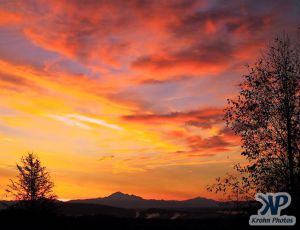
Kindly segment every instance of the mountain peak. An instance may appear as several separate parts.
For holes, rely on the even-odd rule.
[[[142,199],[141,197],[133,195],[127,194],[120,192],[115,192],[105,198],[111,199],[126,200],[138,200]]]

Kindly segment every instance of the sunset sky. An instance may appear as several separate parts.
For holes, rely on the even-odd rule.
[[[60,199],[87,198],[105,196],[117,191],[158,199],[184,199],[200,196],[215,198],[219,197],[206,191],[205,186],[232,169],[234,163],[241,161],[239,138],[226,128],[222,118],[227,98],[233,98],[238,92],[237,85],[247,71],[246,64],[254,62],[263,47],[282,31],[294,33],[300,26],[300,1],[284,0],[280,1],[262,0],[227,1],[215,0],[156,1],[146,0],[111,1],[81,0],[74,1],[26,0],[0,0],[0,200],[5,198],[5,189],[9,179],[16,175],[15,165],[26,152],[35,152],[50,172],[56,186],[55,191]]]

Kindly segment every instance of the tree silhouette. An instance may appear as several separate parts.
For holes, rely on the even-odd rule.
[[[51,180],[50,175],[46,170],[46,168],[42,166],[40,161],[38,157],[32,153],[28,153],[27,155],[21,158],[21,163],[17,164],[18,174],[16,180],[10,180],[7,191],[10,195],[14,196],[16,200],[21,201],[21,203],[32,209],[37,208],[41,208],[41,206],[46,206],[56,197],[53,191],[54,184]]]
[[[238,97],[232,100],[229,99],[225,117],[228,126],[232,128],[237,135],[241,136],[243,152],[241,153],[248,161],[248,165],[241,167],[237,170],[247,175],[247,180],[252,182],[258,191],[269,192],[287,191],[293,194],[299,190],[299,172],[300,156],[299,152],[300,136],[300,53],[299,44],[291,41],[287,34],[284,34],[278,38],[264,51],[262,55],[250,70],[248,74],[244,76],[244,80],[240,85],[240,91]]]
[[[207,187],[208,191],[213,191],[217,193],[230,191],[234,193],[251,194],[256,191],[265,192],[277,192],[281,191],[290,192],[298,204],[299,200],[300,164],[300,60],[300,48],[299,43],[291,41],[286,33],[273,41],[263,52],[261,56],[253,66],[249,68],[249,73],[244,76],[243,82],[239,84],[240,91],[236,99],[228,99],[228,105],[225,111],[225,119],[227,126],[231,128],[241,139],[243,152],[241,154],[249,161],[243,165],[238,164],[234,166],[239,176],[237,177],[230,175],[222,179],[217,177],[216,183]]]

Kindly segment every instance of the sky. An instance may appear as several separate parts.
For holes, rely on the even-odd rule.
[[[212,194],[206,191],[206,185],[212,183],[215,178],[231,171],[235,163],[245,161],[240,155],[241,150],[239,137],[235,136],[224,124],[223,111],[227,104],[226,99],[235,97],[238,92],[238,84],[247,72],[247,65],[253,63],[267,44],[281,32],[295,33],[300,25],[300,2],[296,0],[243,0],[239,1],[203,0],[196,1],[188,0],[157,1],[147,0],[106,1],[86,0],[26,0],[0,0],[0,199],[5,197],[5,189],[10,179],[16,175],[16,164],[25,153],[34,151],[50,173],[55,185],[55,191],[60,199],[101,197],[117,191],[158,199],[186,199],[199,196],[221,199],[220,195]]]

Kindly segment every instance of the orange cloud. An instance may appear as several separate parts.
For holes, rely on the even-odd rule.
[[[129,115],[123,116],[123,120],[131,122],[139,122],[152,125],[155,124],[159,124],[168,122],[169,123],[181,123],[185,124],[189,126],[198,126],[204,128],[209,128],[213,124],[218,123],[222,120],[223,114],[223,109],[217,108],[206,108],[198,110],[186,112],[176,112],[168,114],[141,114]]]
[[[22,19],[21,15],[13,12],[5,11],[7,10],[1,10],[0,8],[0,26],[7,26],[17,24],[21,22],[22,20]]]

